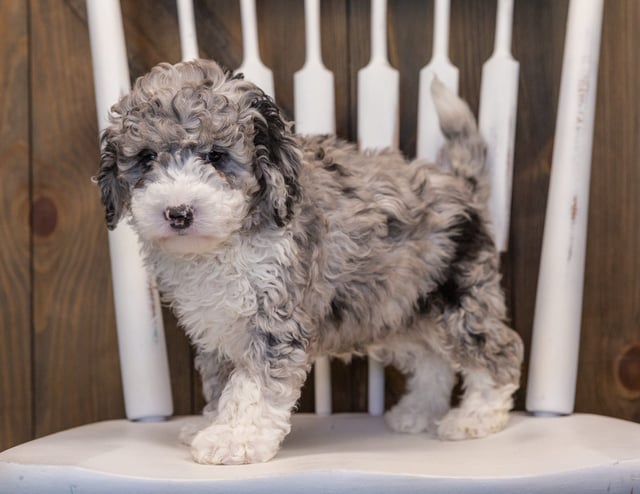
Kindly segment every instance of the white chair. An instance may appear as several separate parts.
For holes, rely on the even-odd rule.
[[[126,408],[128,419],[91,424],[44,437],[0,453],[0,494],[35,493],[211,493],[336,492],[397,493],[412,492],[503,493],[526,492],[640,492],[640,424],[594,415],[572,414],[582,291],[586,221],[573,225],[573,261],[556,266],[552,253],[566,248],[559,211],[575,197],[586,203],[588,190],[563,163],[579,163],[583,173],[590,161],[598,54],[603,0],[572,0],[568,21],[553,170],[545,231],[527,403],[530,414],[514,413],[506,430],[485,439],[459,442],[441,442],[422,435],[402,435],[389,432],[381,417],[371,414],[330,415],[327,371],[318,372],[316,406],[323,414],[295,414],[292,429],[276,459],[264,464],[220,467],[199,465],[191,460],[188,448],[177,443],[177,433],[188,417],[160,420],[172,414],[164,345],[161,337],[150,350],[143,366],[127,365],[129,348],[141,348],[134,340],[162,329],[152,315],[156,297],[144,289],[140,303],[149,306],[149,313],[132,320],[118,299],[133,283],[146,288],[147,278],[142,270],[130,281],[119,278],[118,246],[133,241],[126,231],[110,238],[112,253]],[[129,88],[118,0],[87,0],[95,68],[98,114],[104,116],[110,104]],[[191,3],[179,1],[183,59],[197,55]],[[150,391],[141,396],[139,383],[145,372],[161,376]],[[243,1],[243,14],[255,25],[252,1]],[[587,91],[578,93],[576,81],[587,81]],[[554,314],[555,330],[548,334],[549,314]],[[303,102],[297,101],[296,113],[305,111]],[[380,410],[380,402],[370,404],[370,410]],[[307,46],[318,42],[308,33]],[[309,1],[307,15],[318,7]],[[574,280],[571,286],[561,285],[564,279]],[[380,389],[380,378],[374,378],[372,384]],[[562,352],[563,359],[555,358],[553,351]],[[581,125],[573,125],[579,114]],[[440,11],[447,6],[438,0]],[[248,79],[253,76],[245,66]]]

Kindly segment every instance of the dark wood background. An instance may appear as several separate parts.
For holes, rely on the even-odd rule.
[[[0,5],[0,331],[0,450],[31,438],[92,421],[124,416],[111,291],[106,231],[96,189],[89,179],[97,170],[98,152],[95,106],[85,5],[82,0],[1,0]],[[640,3],[636,0],[608,0],[605,11],[593,163],[582,340],[576,409],[640,421],[640,260],[640,162]],[[530,339],[553,138],[567,8],[567,0],[517,0],[515,8],[513,51],[521,66],[510,252],[503,257],[504,282],[513,324],[528,344]],[[323,59],[335,73],[337,93],[337,132],[352,140],[356,134],[356,72],[369,61],[369,2],[365,0],[323,0],[322,7]],[[433,0],[391,0],[389,7],[390,62],[401,71],[401,149],[409,156],[414,154],[418,70],[431,58]],[[291,116],[293,105],[292,74],[302,66],[304,57],[303,1],[299,0],[258,0],[259,34],[263,60],[275,71],[277,101]],[[161,61],[177,62],[180,58],[175,4],[168,0],[126,0],[122,2],[132,78]],[[460,91],[474,109],[478,106],[481,66],[492,50],[495,0],[452,0],[451,59],[460,69]],[[240,8],[235,0],[195,1],[201,54],[234,69],[241,63]],[[176,414],[197,413],[202,403],[192,367],[189,344],[170,315],[165,315]],[[366,406],[365,366],[358,360],[350,366],[334,362],[334,401],[336,411],[362,411]],[[395,400],[403,382],[389,370],[388,401]],[[300,409],[312,410],[312,389],[305,388]],[[519,391],[517,406],[522,409],[524,390]]]

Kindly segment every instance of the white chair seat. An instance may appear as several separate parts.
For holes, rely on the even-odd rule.
[[[357,414],[322,416],[299,414],[294,416],[292,432],[274,461],[262,464],[235,466],[203,466],[192,461],[187,447],[178,443],[177,436],[182,425],[193,417],[175,418],[163,423],[135,423],[124,420],[100,422],[44,437],[0,453],[0,493],[103,493],[128,492],[156,494],[164,492],[180,493],[343,492],[389,493],[420,492],[496,493],[533,492],[629,492],[640,488],[640,425],[612,418],[582,414],[553,418],[536,418],[515,412],[507,429],[486,439],[460,442],[442,442],[423,435],[404,435],[390,432],[381,418]]]

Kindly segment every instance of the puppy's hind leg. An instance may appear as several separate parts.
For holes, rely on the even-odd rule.
[[[523,352],[523,346],[519,335],[505,324],[503,301],[499,286],[499,278],[497,273],[488,279],[483,279],[480,283],[481,287],[462,287],[457,307],[452,306],[446,307],[435,334],[439,343],[432,342],[434,348],[439,348],[443,355],[451,361],[455,369],[462,373],[465,391],[459,407],[449,411],[438,425],[438,436],[443,439],[454,440],[483,437],[506,428],[512,403],[512,394],[518,389]]]
[[[438,421],[446,414],[450,407],[451,392],[455,381],[455,374],[450,364],[444,359],[420,343],[414,342],[409,344],[393,348],[393,365],[407,376],[407,390],[400,400],[385,416],[387,424],[395,431],[404,433],[435,432]]]
[[[425,335],[431,347],[451,363],[454,369],[462,373],[465,391],[459,407],[448,412],[438,425],[438,436],[444,439],[458,439],[482,437],[503,429],[507,425],[509,411],[512,407],[512,393],[518,388],[523,354],[523,345],[520,336],[505,324],[506,312],[502,290],[500,285],[499,260],[492,241],[477,215],[472,214],[458,225],[453,237],[458,244],[454,258],[439,285],[420,305],[425,308],[433,322],[432,330]]]
[[[495,379],[490,372],[467,370],[463,372],[465,392],[459,407],[450,410],[438,425],[438,438],[449,440],[458,440],[480,438],[503,430],[507,425],[509,418],[509,412],[512,407],[512,395],[518,388],[518,384],[497,384]]]

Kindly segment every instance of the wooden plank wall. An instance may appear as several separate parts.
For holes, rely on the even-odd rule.
[[[0,3],[0,51],[2,67],[0,74],[0,194],[0,314],[0,448],[27,440],[33,436],[32,411],[31,320],[30,240],[29,221],[30,193],[30,141],[29,134],[28,51],[29,47],[27,5],[20,1]]]
[[[96,191],[89,178],[97,171],[97,130],[84,0],[5,0],[0,3],[0,50],[2,57],[0,79],[0,295],[0,450],[28,439],[76,425],[124,416],[111,292],[106,233]],[[583,330],[576,409],[640,421],[640,262],[637,255],[640,245],[640,110],[639,3],[635,0],[606,1],[591,192]],[[547,188],[549,178],[567,6],[567,0],[517,0],[515,9],[514,54],[521,63],[520,89],[510,252],[503,257],[504,283],[513,324],[528,344],[530,339]],[[323,57],[337,79],[337,134],[354,140],[356,133],[356,71],[369,61],[369,0],[323,0]],[[433,0],[391,0],[389,6],[389,51],[392,64],[401,71],[401,112],[400,147],[407,156],[414,155],[418,70],[429,61],[432,37]],[[290,116],[293,108],[292,76],[304,61],[303,5],[301,0],[258,0],[259,36],[264,61],[274,69],[277,100]],[[176,7],[171,0],[122,0],[132,76],[138,76],[160,61],[179,61]],[[495,0],[452,0],[451,60],[461,69],[460,93],[477,109],[482,63],[492,52]],[[239,7],[235,0],[195,0],[201,55],[235,69],[242,59]],[[171,315],[165,311],[176,414],[197,412],[202,405],[198,379],[192,371],[190,346]],[[336,411],[360,411],[366,407],[365,366],[361,360],[348,365],[334,362],[334,400]],[[389,370],[388,402],[396,400],[403,384],[397,374]],[[299,409],[312,410],[312,388],[306,387]],[[522,408],[524,392],[520,390],[516,406]]]

